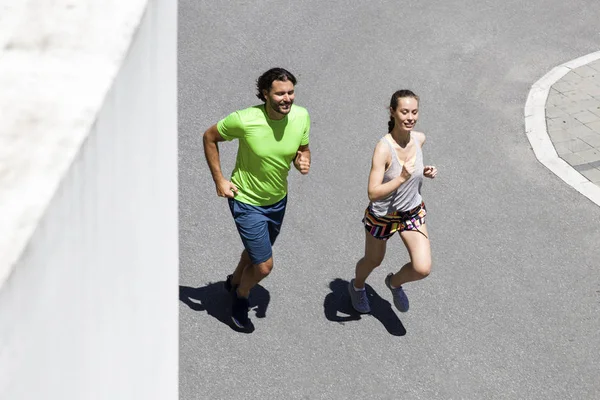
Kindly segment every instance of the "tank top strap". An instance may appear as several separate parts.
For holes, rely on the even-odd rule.
[[[395,149],[394,149],[393,145],[386,135],[381,140],[385,141],[387,145],[390,152],[391,162],[393,165],[395,160],[399,165],[400,163],[398,159],[398,156]]]
[[[415,136],[412,130],[410,133],[410,137],[414,142],[420,146],[420,143],[417,137],[416,138],[416,134]]]
[[[422,144],[419,138],[411,132],[412,137],[415,139],[415,144],[417,145],[416,152],[417,157],[421,158],[421,161],[423,156],[422,149]]]
[[[386,135],[380,139],[380,140],[385,142],[390,150],[394,149],[393,148],[392,145],[387,137],[387,135]]]

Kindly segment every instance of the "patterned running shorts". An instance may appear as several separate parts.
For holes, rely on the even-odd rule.
[[[383,240],[387,240],[397,232],[401,232],[407,230],[413,230],[417,231],[425,236],[419,229],[425,222],[425,217],[427,213],[424,201],[419,206],[407,211],[397,211],[381,217],[374,216],[369,207],[366,208],[363,221],[365,228],[371,235],[377,239]]]

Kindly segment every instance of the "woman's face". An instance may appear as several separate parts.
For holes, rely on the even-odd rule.
[[[404,130],[411,130],[415,125],[418,119],[418,102],[415,98],[409,97],[398,98],[398,104],[396,110],[395,110],[390,107],[391,116],[395,119],[395,124],[400,127]]]

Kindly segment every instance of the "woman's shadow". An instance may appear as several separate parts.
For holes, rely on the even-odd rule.
[[[234,330],[246,333],[251,333],[253,328],[246,330],[241,330],[234,325],[231,319],[232,294],[226,291],[224,287],[224,281],[210,283],[205,286],[196,288],[179,285],[179,300],[195,311],[206,311],[208,315],[213,317]],[[256,285],[252,289],[249,296],[250,308],[254,311],[257,318],[265,318],[270,298],[270,294],[265,288],[260,285]]]
[[[330,282],[329,287],[332,291],[326,297],[324,301],[324,312],[327,319],[331,321],[341,323],[360,320],[364,314],[358,313],[352,306],[348,290],[349,282],[339,278],[337,278]],[[370,314],[382,323],[388,332],[395,336],[404,336],[406,332],[405,328],[392,308],[390,303],[379,296],[371,286],[366,285],[367,294],[371,308]]]

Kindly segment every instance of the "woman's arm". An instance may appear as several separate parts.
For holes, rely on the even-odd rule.
[[[387,146],[380,141],[376,147],[373,155],[371,168],[369,176],[368,189],[368,197],[370,201],[380,200],[387,197],[393,192],[402,184],[408,180],[414,171],[414,162],[410,163],[406,163],[403,165],[401,174],[397,177],[383,184],[383,179],[386,167],[391,161],[391,155]]]

